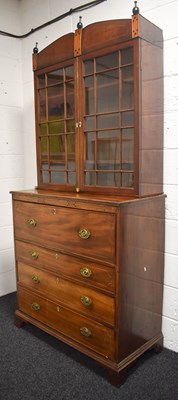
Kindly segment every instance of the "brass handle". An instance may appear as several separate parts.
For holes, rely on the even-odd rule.
[[[91,335],[91,331],[86,327],[81,327],[80,330],[81,334],[86,337],[92,336]]]
[[[27,221],[27,222],[29,226],[34,227],[37,225],[37,221],[35,219],[31,218]]]
[[[38,253],[34,252],[31,252],[31,256],[33,260],[39,259],[38,258]]]
[[[80,299],[82,304],[87,307],[91,305],[92,303],[92,299],[87,296],[82,296]]]
[[[88,278],[92,275],[92,271],[88,268],[86,267],[82,267],[84,268],[80,269],[80,273],[83,277]]]
[[[41,310],[40,309],[40,305],[39,304],[34,302],[34,303],[31,304],[32,309],[35,311]]]
[[[91,232],[86,229],[81,229],[79,232],[79,234],[80,238],[84,239],[88,239],[89,238],[91,234],[89,233]]]
[[[33,283],[37,284],[40,283],[40,280],[38,276],[34,275],[33,274],[32,279]]]

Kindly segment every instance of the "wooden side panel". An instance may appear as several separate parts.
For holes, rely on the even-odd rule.
[[[90,25],[83,29],[82,36],[82,55],[98,49],[119,43],[126,40],[130,40],[132,37],[132,30],[131,19],[124,19],[122,20],[115,20],[98,22]]]
[[[141,61],[140,70],[140,95],[139,118],[140,128],[139,143],[139,195],[142,196],[161,193],[163,192],[163,111],[163,52],[162,48],[157,47],[148,42],[141,40],[140,43],[140,57]]]
[[[134,38],[139,37],[143,39],[152,43],[161,48],[163,47],[163,37],[162,30],[151,22],[145,18],[140,14],[136,15],[132,15],[132,37]]]
[[[73,32],[68,34],[63,36],[52,43],[37,54],[33,56],[33,67],[34,71],[37,70],[44,68],[49,67],[65,60],[65,61],[74,57],[74,36]]]
[[[119,275],[120,303],[120,311],[119,326],[121,327],[119,335],[119,359],[120,361],[150,340],[161,333],[162,296],[163,288],[164,258],[164,196],[158,196],[154,198],[149,198],[135,202],[127,206],[121,208],[121,218],[120,271]]]

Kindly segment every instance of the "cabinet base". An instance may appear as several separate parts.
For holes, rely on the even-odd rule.
[[[147,342],[142,346],[128,356],[119,363],[114,362],[110,360],[106,359],[87,348],[85,348],[78,343],[74,342],[72,339],[65,337],[58,332],[41,323],[18,310],[15,312],[14,323],[17,328],[23,327],[22,326],[27,323],[30,323],[40,329],[74,348],[82,353],[98,362],[107,372],[108,381],[114,386],[119,387],[124,384],[128,376],[129,369],[138,359],[142,355],[147,351],[154,349],[158,353],[162,351],[163,347],[163,337],[162,332]]]

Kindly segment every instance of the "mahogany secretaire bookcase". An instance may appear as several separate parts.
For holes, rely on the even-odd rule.
[[[15,315],[16,326],[29,322],[97,361],[109,371],[110,382],[121,385],[127,367],[147,350],[153,347],[160,349],[162,345],[161,320],[162,308],[164,241],[164,230],[163,157],[163,42],[162,31],[139,14],[127,19],[98,22],[61,37],[40,52],[33,55],[35,95],[37,162],[38,168],[38,184],[35,190],[12,192],[13,204],[15,248],[17,279],[17,309]]]

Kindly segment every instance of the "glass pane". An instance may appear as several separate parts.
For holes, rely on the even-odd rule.
[[[76,173],[74,172],[69,172],[68,175],[68,183],[72,185],[75,185],[76,183]]]
[[[52,135],[60,133],[64,133],[64,121],[61,121],[57,122],[49,123],[49,134]]]
[[[42,137],[40,140],[41,153],[42,159],[42,160],[46,160],[47,159],[48,151],[48,141],[47,137]]]
[[[74,86],[73,82],[71,82],[66,84],[66,102],[67,100],[66,107],[66,114],[67,118],[74,117]]]
[[[134,112],[123,112],[122,115],[122,126],[133,126],[134,124]]]
[[[95,153],[95,134],[92,132],[90,132],[85,134],[85,153],[86,165],[86,169],[93,169],[94,165]]]
[[[58,119],[61,115],[61,113],[63,110],[63,108],[61,112],[61,109],[63,102],[63,98],[64,94],[63,85],[58,85],[48,88],[48,110],[49,120],[56,119]]]
[[[37,81],[38,88],[46,87],[45,86],[45,74],[41,74],[43,75],[39,75]]]
[[[75,132],[75,124],[74,120],[69,120],[67,121],[66,122],[66,126],[67,132]]]
[[[76,166],[75,161],[72,160],[75,159],[70,156],[68,159],[67,168],[69,171],[75,171],[76,170]]]
[[[68,134],[67,137],[67,145],[68,159],[71,158],[69,159],[74,159],[75,153],[75,135],[73,134]]]
[[[94,79],[92,75],[91,77],[85,78],[84,83],[85,81],[85,114],[93,114],[94,112]]]
[[[46,91],[45,89],[41,89],[40,91],[39,89],[39,99],[40,115],[40,122],[45,122],[46,120]]]
[[[95,121],[94,117],[87,117],[84,119],[85,123],[85,130],[92,130],[94,129],[94,125]]]
[[[41,124],[39,128],[40,128],[40,135],[42,136],[46,136],[47,134],[47,125],[45,124]]]
[[[99,132],[97,136],[97,168],[99,169],[108,170],[112,170],[119,169],[120,167],[120,157],[119,144],[118,131],[111,131],[107,132]]]
[[[42,182],[45,183],[49,183],[49,173],[46,169],[45,171],[45,165],[46,164],[42,165],[42,169],[44,166],[44,170],[42,172]]]
[[[95,181],[96,177],[96,173],[94,172],[86,172],[85,175],[85,185],[96,185],[96,179]]]
[[[112,68],[118,67],[118,53],[116,52],[117,53],[108,54],[104,56],[96,58],[96,70],[97,72],[100,71]]]
[[[123,129],[122,132],[122,169],[129,170],[133,170],[133,164],[134,146],[134,130],[132,129]]]
[[[64,135],[59,135],[61,136],[52,136],[49,138],[50,152],[50,158],[52,158],[54,160],[60,160],[64,161],[65,159],[65,153],[64,155],[65,148]]]
[[[84,64],[84,75],[86,75],[93,74],[94,72],[94,61],[92,60],[87,60],[89,61],[85,61]]]
[[[134,174],[132,173],[122,173],[122,187],[133,187],[134,185]]]
[[[115,71],[110,71],[103,73],[97,74],[97,102],[96,106],[97,108],[97,112],[108,112],[118,110],[119,103],[118,88],[118,82],[119,84],[118,76],[118,72],[117,70]]]
[[[62,82],[63,82],[63,69],[58,69],[60,70],[53,71],[48,73],[47,76],[47,85],[51,85],[56,84]]]
[[[97,127],[98,129],[107,128],[117,128],[119,123],[118,116],[118,114],[112,114],[108,115],[102,115],[97,117]]]
[[[121,51],[121,63],[122,65],[127,64],[133,63],[133,48],[127,48],[129,49],[125,49]]]
[[[121,173],[115,172],[100,172],[98,173],[97,174],[97,185],[101,186],[114,187],[119,187],[121,183]]]
[[[62,184],[66,184],[66,173],[61,171],[51,171],[51,183],[57,184],[58,183]]]
[[[125,109],[133,108],[134,104],[134,95],[133,97],[134,91],[133,72],[133,67],[131,66],[129,67],[124,67],[122,70],[122,108],[127,108]]]
[[[72,66],[67,67],[65,68],[66,80],[70,80],[73,79],[74,75],[74,67]]]

